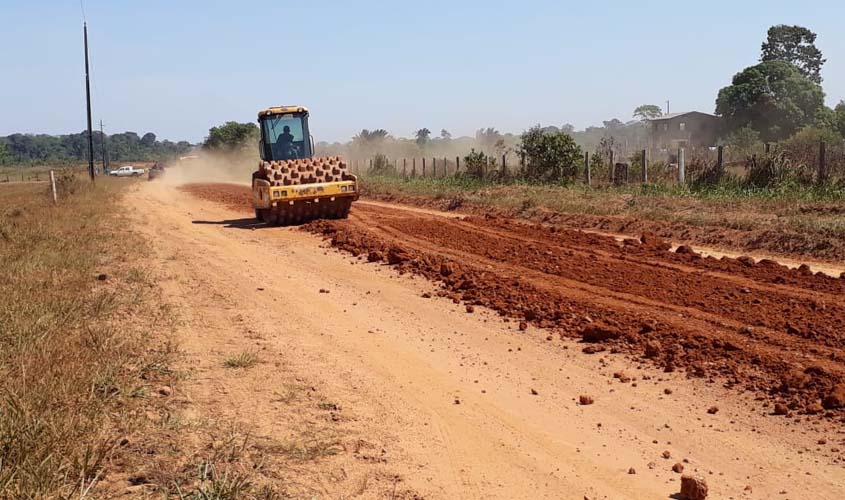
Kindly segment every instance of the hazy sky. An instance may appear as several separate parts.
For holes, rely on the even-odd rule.
[[[303,104],[312,108],[311,128],[316,140],[346,140],[362,128],[384,128],[397,136],[409,136],[416,128],[447,129],[455,135],[472,135],[477,128],[490,126],[516,133],[536,123],[559,125],[569,122],[580,128],[615,117],[625,121],[638,104],[671,102],[671,110],[713,111],[716,93],[736,72],[756,62],[768,26],[781,23],[805,25],[819,34],[818,44],[828,61],[823,69],[824,87],[831,106],[845,97],[845,1],[718,0],[700,1],[440,1],[413,2],[339,1],[85,0],[91,47],[95,123],[102,118],[108,133],[153,131],[162,139],[201,141],[211,126],[229,120],[254,121],[257,110],[274,104]],[[0,47],[0,136],[15,132],[64,133],[82,131],[85,126],[82,20],[79,0],[0,0]]]

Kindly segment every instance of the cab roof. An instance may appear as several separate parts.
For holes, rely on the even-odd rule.
[[[293,106],[282,106],[270,107],[258,112],[258,118],[260,119],[265,116],[277,115],[278,114],[297,113],[301,113],[308,114],[309,112],[307,108],[303,106],[291,105]]]

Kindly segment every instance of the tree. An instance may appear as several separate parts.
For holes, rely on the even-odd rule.
[[[476,133],[476,143],[484,150],[490,151],[501,138],[502,140],[502,135],[493,127],[479,129]]]
[[[609,132],[613,132],[618,131],[624,128],[625,124],[618,119],[614,118],[610,120],[602,122],[605,129]]]
[[[424,147],[428,142],[430,138],[431,132],[428,128],[423,128],[416,131],[415,136],[415,141],[420,148]]]
[[[208,150],[226,152],[232,152],[257,145],[259,137],[259,130],[256,124],[250,123],[240,123],[233,121],[228,121],[224,125],[213,127],[209,130],[209,134],[203,144],[203,148]]]
[[[840,101],[838,105],[834,109],[834,117],[833,124],[834,128],[840,136],[845,137],[845,101]]]
[[[634,110],[633,115],[634,118],[637,118],[643,121],[654,119],[662,116],[663,114],[661,107],[657,105],[650,104],[646,104],[638,107]]]
[[[371,131],[364,129],[354,137],[352,142],[362,144],[377,144],[383,141],[389,137],[389,133],[384,129],[378,129]]]
[[[794,65],[781,61],[768,61],[745,69],[733,77],[732,84],[720,90],[716,103],[716,113],[724,117],[730,131],[749,126],[760,133],[761,139],[765,141],[774,141],[787,138],[803,127],[814,123],[817,115],[824,106],[824,93],[819,85],[804,77]]]
[[[452,137],[452,134],[445,129],[441,129],[440,134],[441,139],[449,141]]]
[[[572,181],[577,174],[582,154],[580,148],[569,135],[561,132],[544,132],[538,124],[521,135],[520,153],[525,157],[525,173],[527,177],[537,180],[559,180]]]
[[[142,136],[139,142],[145,146],[151,146],[155,145],[156,141],[156,136],[153,132],[148,132]]]
[[[821,68],[826,61],[822,56],[822,52],[814,45],[817,35],[808,29],[800,26],[777,25],[769,28],[766,41],[761,46],[761,62],[782,61],[794,65],[801,73],[812,81],[819,84],[823,81],[820,74]]]
[[[755,150],[760,144],[760,134],[755,130],[747,126],[735,130],[728,134],[721,142],[728,147],[731,152],[739,156],[747,157],[752,155]]]
[[[10,162],[12,157],[7,150],[5,142],[0,141],[0,165],[5,164]]]

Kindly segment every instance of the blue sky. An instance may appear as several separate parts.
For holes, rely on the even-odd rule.
[[[317,140],[346,140],[362,128],[384,128],[398,136],[410,136],[416,128],[447,129],[455,135],[472,135],[477,128],[490,126],[517,133],[532,125],[573,123],[579,129],[612,118],[628,120],[637,104],[671,102],[671,110],[713,111],[716,93],[737,71],[756,62],[768,26],[781,23],[805,25],[819,34],[818,44],[828,61],[823,69],[824,87],[831,105],[845,98],[845,1],[612,1],[574,2],[545,0],[389,2],[361,1],[125,1],[85,0],[90,33],[95,121],[103,119],[108,133],[153,131],[162,139],[201,141],[210,126],[229,120],[254,121],[258,109],[276,104],[303,104],[312,108],[311,130]],[[0,136],[16,132],[63,133],[82,131],[85,123],[81,9],[78,0],[0,1],[0,47]]]

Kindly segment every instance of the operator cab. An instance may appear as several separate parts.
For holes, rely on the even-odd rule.
[[[260,142],[260,151],[261,159],[265,161],[290,160],[311,158],[313,154],[313,146],[308,126],[308,109],[301,106],[283,106],[270,108],[258,113],[258,121],[261,133]]]

